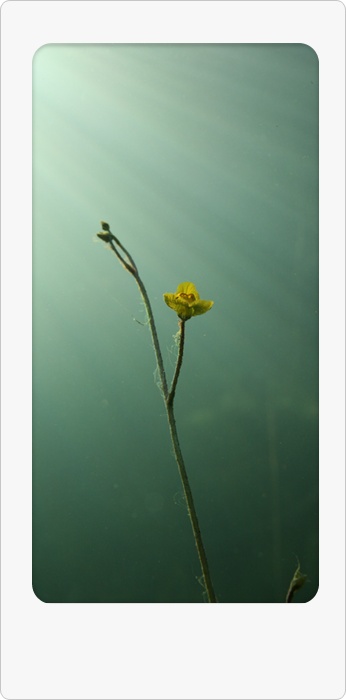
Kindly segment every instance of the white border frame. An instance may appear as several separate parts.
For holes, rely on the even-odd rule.
[[[2,693],[7,698],[173,699],[286,698],[341,698],[344,692],[344,603],[344,404],[343,400],[344,372],[344,161],[345,13],[343,3],[332,0],[285,2],[197,0],[172,1],[124,0],[54,1],[9,0],[1,7],[2,107],[2,535]],[[304,43],[311,46],[319,56],[320,80],[320,448],[320,588],[316,597],[305,605],[194,605],[44,604],[34,596],[31,586],[31,236],[31,69],[34,52],[45,43]]]

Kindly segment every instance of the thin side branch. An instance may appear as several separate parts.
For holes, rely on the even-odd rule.
[[[172,382],[171,388],[168,394],[167,399],[167,405],[169,406],[173,405],[175,395],[176,387],[182,365],[184,349],[185,333],[185,321],[180,319],[179,324],[179,328],[180,332],[179,337],[179,348],[177,361],[174,376]]]

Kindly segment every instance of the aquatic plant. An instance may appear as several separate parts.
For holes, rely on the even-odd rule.
[[[172,382],[169,389],[153,314],[149,298],[144,285],[139,275],[137,266],[130,254],[118,239],[112,233],[108,223],[101,221],[102,231],[97,234],[100,239],[109,244],[118,259],[124,267],[134,278],[139,288],[146,310],[158,367],[160,385],[166,410],[171,439],[184,493],[190,521],[202,571],[202,576],[208,602],[217,602],[211,579],[208,562],[203,542],[191,489],[179,441],[174,412],[174,399],[178,380],[183,360],[185,337],[185,323],[195,316],[206,313],[213,306],[213,301],[201,300],[196,288],[192,282],[185,282],[179,285],[175,293],[164,293],[164,300],[168,306],[176,312],[179,318],[178,325],[178,333],[179,347],[177,360]]]
[[[307,579],[307,575],[301,573],[299,560],[297,557],[297,563],[298,565],[291,580],[286,596],[285,603],[291,603],[293,599],[294,594],[304,585]]]

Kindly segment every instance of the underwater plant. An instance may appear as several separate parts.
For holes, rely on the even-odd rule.
[[[307,575],[301,573],[299,560],[297,557],[297,563],[298,565],[291,580],[286,596],[285,603],[291,603],[293,599],[295,592],[301,588],[305,583],[307,579]]]
[[[163,295],[165,303],[178,314],[178,333],[179,347],[177,361],[171,385],[169,389],[151,305],[144,285],[139,275],[137,266],[130,254],[117,238],[112,233],[108,223],[101,221],[102,231],[96,235],[109,245],[123,266],[134,278],[139,288],[146,310],[157,362],[160,384],[165,405],[172,444],[181,480],[188,512],[190,518],[194,539],[198,554],[207,598],[210,603],[217,602],[211,579],[208,562],[203,542],[191,489],[179,441],[174,412],[174,399],[178,380],[183,360],[185,337],[185,323],[194,316],[203,314],[210,310],[214,302],[201,299],[194,284],[190,282],[185,282],[179,285],[175,293],[167,293]]]

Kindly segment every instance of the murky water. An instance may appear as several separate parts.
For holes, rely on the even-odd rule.
[[[176,396],[177,424],[216,593],[220,602],[283,602],[298,559],[309,580],[296,595],[296,603],[311,600],[318,587],[318,59],[305,45],[211,45],[47,46],[34,59],[34,174],[33,229],[34,313],[33,422],[33,584],[36,595],[46,602],[191,602],[203,602],[199,564],[170,442],[163,401],[156,383],[156,363],[145,312],[135,282],[96,235],[103,218],[134,257],[151,300],[167,373],[171,380],[176,356],[177,315],[163,303],[163,292],[173,292],[181,281],[192,280],[203,298],[215,301],[211,311],[187,322],[184,360]]]

